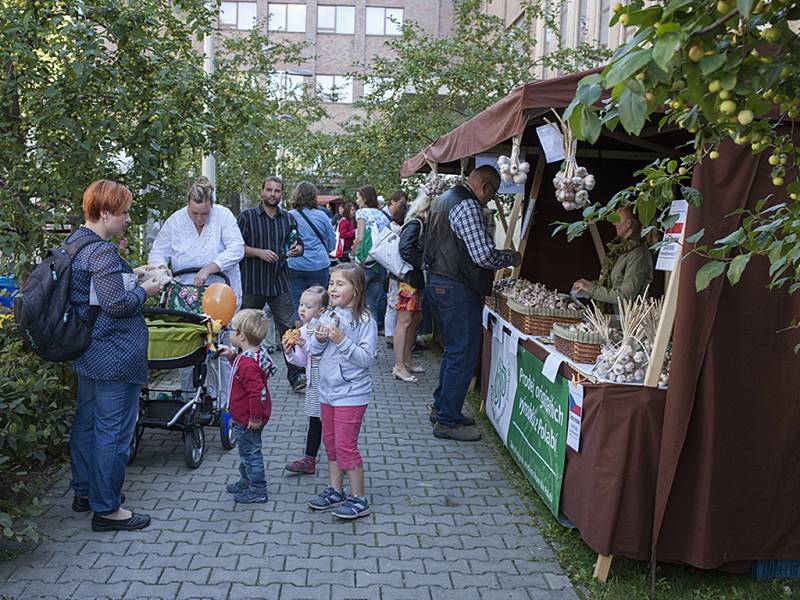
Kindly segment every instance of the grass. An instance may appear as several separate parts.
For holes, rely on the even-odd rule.
[[[559,524],[539,497],[506,449],[485,414],[479,414],[480,401],[478,392],[468,395],[467,403],[471,408],[501,467],[523,500],[534,522],[554,549],[563,570],[573,583],[579,595],[588,600],[630,600],[648,598],[650,587],[650,571],[647,563],[618,558],[614,558],[607,584],[601,584],[592,578],[596,554],[584,543],[576,529],[569,529]],[[707,571],[679,565],[659,564],[656,571],[656,597],[660,600],[753,600],[800,599],[800,581],[775,581],[761,582],[753,581],[750,575],[737,575],[714,571]]]

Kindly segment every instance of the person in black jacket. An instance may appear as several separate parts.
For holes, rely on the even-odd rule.
[[[431,204],[431,198],[423,193],[409,209],[400,236],[400,256],[414,268],[406,274],[405,279],[399,283],[396,308],[397,314],[397,322],[394,332],[394,349],[395,363],[392,374],[403,381],[417,382],[416,373],[423,373],[425,369],[414,360],[412,352],[417,330],[422,319],[422,291],[425,285],[423,272],[424,230]]]

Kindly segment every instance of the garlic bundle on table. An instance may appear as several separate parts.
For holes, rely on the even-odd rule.
[[[589,191],[595,187],[595,177],[591,174],[583,167],[577,165],[574,160],[567,159],[564,170],[559,171],[553,181],[556,191],[556,198],[561,202],[565,209],[570,210],[582,208],[589,204]]]
[[[639,296],[632,300],[620,299],[620,321],[622,328],[622,339],[618,343],[610,342],[604,345],[596,361],[594,371],[598,377],[617,383],[642,383],[648,366],[663,301]]]
[[[503,155],[499,157],[497,162],[500,172],[501,179],[506,183],[524,184],[527,179],[528,174],[530,170],[530,166],[528,162],[519,162],[513,152],[511,157]]]
[[[568,295],[549,290],[542,283],[532,283],[526,280],[520,279],[514,281],[511,285],[504,287],[503,292],[507,297],[524,306],[551,309],[559,309],[582,310],[583,306],[581,305]]]

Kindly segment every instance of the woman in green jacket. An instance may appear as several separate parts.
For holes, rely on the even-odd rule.
[[[629,206],[617,210],[619,220],[614,224],[617,237],[609,243],[606,256],[603,262],[599,279],[595,281],[580,279],[573,284],[573,289],[586,294],[592,299],[612,305],[617,305],[620,298],[632,299],[643,293],[653,279],[653,266],[651,254],[646,243],[640,238],[641,224]]]

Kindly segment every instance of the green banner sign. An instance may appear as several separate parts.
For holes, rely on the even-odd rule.
[[[554,383],[549,381],[542,373],[544,363],[519,345],[517,357],[517,382],[513,408],[506,438],[507,447],[534,487],[557,518],[558,514],[564,468],[567,427],[569,390],[568,381],[563,377],[557,375]]]

